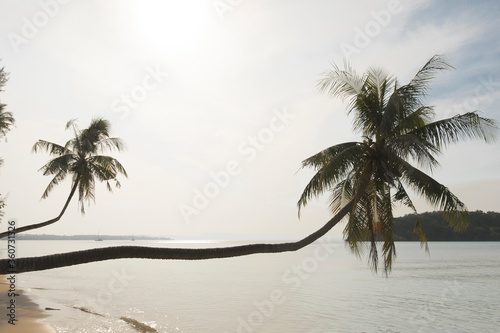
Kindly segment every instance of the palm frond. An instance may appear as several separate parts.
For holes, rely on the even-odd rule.
[[[55,158],[51,160],[41,167],[38,171],[42,171],[44,176],[49,175],[57,174],[62,170],[68,172],[72,167],[75,161],[75,156],[71,154],[67,154]]]
[[[82,131],[84,133],[88,136],[91,137],[95,137],[100,136],[105,137],[109,137],[110,127],[111,129],[111,123],[107,120],[103,118],[97,117],[99,118],[93,118],[88,128]]]
[[[115,159],[114,163],[117,171],[121,174],[127,178],[128,178],[128,174],[123,166],[119,161]]]
[[[95,203],[95,180],[92,174],[88,177],[82,177],[78,185],[79,199],[80,206],[80,210],[82,214],[85,214],[85,202],[90,203],[90,201],[94,201]]]
[[[378,200],[380,216],[381,232],[384,238],[384,242],[382,248],[382,252],[384,259],[384,270],[387,275],[391,270],[393,261],[396,256],[396,247],[394,241],[394,222],[390,189],[388,186],[382,185],[383,189],[379,190]]]
[[[64,180],[67,175],[67,172],[64,170],[60,169],[59,171],[55,173],[55,175],[49,183],[44,192],[43,193],[41,198],[44,199],[48,197],[48,196],[55,186],[57,186],[60,182]]]
[[[11,127],[15,125],[15,120],[12,113],[3,111],[3,110],[6,105],[4,104],[0,104],[0,136],[4,136],[8,133],[7,132],[11,130]]]
[[[303,191],[297,203],[298,211],[298,216],[300,219],[302,208],[306,206],[307,204],[313,197],[321,195],[323,192],[324,187],[320,183],[321,176],[321,172],[317,172],[311,179],[306,186]]]
[[[411,199],[403,185],[398,181],[398,187],[396,192],[393,197],[395,201],[399,201],[404,205],[410,208],[414,213],[416,217],[416,220],[413,232],[418,236],[420,241],[421,247],[425,247],[425,252],[429,252],[428,242],[420,219],[417,211]]]
[[[348,143],[350,144],[341,145],[340,147],[334,146],[304,161],[303,162],[303,167],[313,165],[320,169],[317,172],[306,186],[297,204],[300,218],[301,207],[302,209],[312,197],[320,195],[334,186],[336,182],[348,173],[354,164],[359,161],[360,152],[364,150],[364,146],[354,143]]]
[[[346,241],[349,248],[352,253],[359,257],[361,257],[364,252],[366,248],[364,243],[368,237],[368,232],[367,223],[368,219],[367,214],[368,216],[367,206],[364,198],[358,198],[355,205],[349,215],[349,217],[343,231],[344,239]]]
[[[102,152],[108,150],[112,151],[112,150],[116,149],[117,151],[121,151],[126,150],[126,145],[124,141],[122,139],[118,138],[104,138],[96,142],[97,149]]]
[[[66,154],[71,154],[72,152],[71,150],[66,147],[64,147],[55,143],[50,142],[43,140],[39,140],[33,145],[32,150],[32,152],[37,153],[41,151],[45,151],[49,153],[51,155],[56,155],[60,156]]]
[[[406,160],[406,159],[410,158],[417,162],[419,166],[427,168],[431,171],[440,165],[435,156],[440,153],[439,149],[431,143],[414,134],[405,134],[391,138],[387,141],[388,151],[390,153],[388,157],[390,161],[392,156],[397,156]]]
[[[447,187],[441,184],[423,172],[415,168],[405,161],[401,160],[399,164],[401,168],[402,174],[401,179],[412,187],[418,194],[422,196],[433,206],[438,208],[443,211],[443,214],[455,231],[462,231],[466,230],[469,213],[464,203],[457,198]]]
[[[325,149],[318,153],[306,159],[302,163],[302,168],[308,167],[312,167],[313,169],[317,170],[321,168],[334,158],[340,153],[347,149],[355,146],[359,144],[358,142],[345,142],[347,143],[338,144]]]
[[[366,200],[364,201],[366,206],[365,208],[366,214],[366,228],[370,243],[370,250],[368,258],[371,267],[376,273],[378,269],[378,253],[377,244],[378,224],[379,216],[377,208],[378,204],[377,191],[375,190],[371,193],[367,194]]]
[[[109,156],[100,155],[90,156],[87,160],[88,165],[92,167],[91,171],[95,171],[102,175],[102,178],[98,177],[99,180],[106,181],[111,179],[116,178],[117,174],[120,173],[127,177],[128,176],[126,171],[119,161],[114,158]]]
[[[404,113],[398,117],[396,117],[397,123],[394,124],[397,125],[393,128],[394,134],[405,134],[414,130],[422,127],[429,123],[433,118],[435,114],[434,108],[430,106],[420,106],[420,107],[408,113]]]
[[[393,77],[383,70],[378,68],[370,68],[366,74],[362,92],[355,97],[354,108],[347,111],[349,113],[355,112],[353,124],[354,126],[354,130],[362,133],[366,137],[375,138],[379,133],[384,114],[384,110],[388,99],[387,91],[391,88],[395,81]]]
[[[353,198],[354,192],[354,188],[353,175],[351,174],[343,180],[337,183],[336,186],[332,189],[332,193],[330,199],[330,209],[332,214],[336,214],[343,207]]]
[[[498,128],[496,125],[494,120],[480,117],[476,112],[469,112],[462,115],[457,115],[451,118],[445,119],[431,123],[410,132],[412,134],[419,136],[435,145],[438,149],[446,146],[452,143],[457,143],[464,139],[479,139],[484,141],[487,143],[495,141]]]
[[[373,184],[371,181],[373,171],[371,163],[365,163],[357,167],[355,172],[357,173],[354,193],[354,204],[344,231],[344,238],[348,243],[351,251],[359,256],[361,252],[359,246],[366,238],[368,229],[367,225],[369,210],[368,202],[370,192],[373,191]]]
[[[370,91],[365,94],[361,94],[357,96],[354,106],[353,111],[349,111],[349,113],[354,112],[355,114],[353,121],[353,130],[356,132],[361,133],[364,137],[373,138],[376,136],[378,125],[382,117],[382,113],[378,109],[379,105],[379,101],[378,97],[374,91]]]
[[[366,90],[374,93],[378,100],[378,110],[381,114],[383,110],[386,103],[387,95],[387,90],[394,85],[395,79],[394,77],[390,75],[384,70],[380,68],[369,68],[367,72],[365,84],[364,86]]]
[[[425,96],[430,87],[430,81],[435,78],[437,73],[444,70],[453,69],[454,67],[449,64],[446,60],[444,56],[440,55],[434,55],[416,74],[413,78],[407,85],[403,86],[398,89],[402,94],[407,96],[410,98],[416,98],[421,96]]]
[[[340,97],[343,100],[357,95],[361,92],[365,79],[363,76],[359,76],[346,60],[344,63],[344,69],[340,69],[336,64],[331,64],[334,68],[324,73],[324,78],[318,82],[318,88],[320,92],[325,92],[332,96]]]

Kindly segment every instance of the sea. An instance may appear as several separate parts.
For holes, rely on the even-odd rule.
[[[398,242],[396,259],[390,274],[386,276],[382,270],[376,273],[370,268],[364,255],[360,257],[352,254],[341,239],[320,240],[298,251],[278,254],[257,254],[243,257],[197,261],[127,259],[113,260],[17,275],[17,286],[43,309],[50,308],[58,310],[43,310],[49,315],[42,320],[59,332],[106,332],[269,333],[377,332],[500,332],[500,242],[429,242],[429,254],[416,242]],[[62,241],[25,241],[17,241],[17,257],[28,257],[104,246],[135,245],[162,247],[195,247],[230,246],[253,242],[211,241]],[[2,241],[0,251],[5,255],[7,246]]]

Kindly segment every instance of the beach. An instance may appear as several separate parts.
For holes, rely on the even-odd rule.
[[[52,333],[57,332],[51,327],[44,323],[40,322],[40,320],[48,316],[40,307],[29,298],[23,290],[19,290],[16,285],[15,297],[10,290],[10,282],[6,279],[10,276],[0,275],[0,306],[3,312],[0,318],[0,332],[4,333],[27,332]],[[16,325],[9,323],[10,318],[9,313],[14,311],[9,311],[9,306],[11,306],[11,300],[14,300],[15,308],[15,321],[11,321]]]

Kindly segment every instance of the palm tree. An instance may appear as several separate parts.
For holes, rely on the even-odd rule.
[[[6,106],[6,104],[4,104],[0,103],[0,138],[5,137],[6,133],[10,130],[10,127],[14,125],[15,121],[11,112],[7,112],[4,110]],[[0,91],[2,91],[4,86],[6,83],[8,79],[8,73],[5,72],[3,67],[1,68],[0,69]]]
[[[0,103],[0,138],[5,137],[8,131],[12,128],[10,127],[14,125],[15,121],[11,112],[8,112],[4,111],[4,109],[6,105]]]
[[[409,189],[424,197],[431,205],[439,208],[456,231],[463,231],[467,225],[468,213],[465,205],[449,189],[418,168],[431,172],[439,165],[436,156],[446,146],[464,139],[479,139],[489,142],[494,140],[495,125],[492,120],[480,117],[476,111],[433,122],[434,112],[433,107],[424,105],[423,100],[429,88],[429,83],[438,71],[452,68],[442,56],[435,55],[422,67],[408,84],[400,86],[395,78],[379,68],[369,69],[365,74],[359,75],[348,65],[342,70],[335,66],[319,83],[319,89],[333,96],[349,100],[347,112],[353,115],[354,130],[362,135],[364,141],[336,144],[301,162],[303,167],[312,167],[317,171],[305,188],[298,202],[299,212],[314,197],[326,192],[331,193],[330,208],[334,215],[348,202],[354,203],[344,230],[344,237],[353,252],[359,254],[364,240],[370,240],[370,251],[369,258],[372,266],[376,271],[378,264],[377,240],[384,240],[382,248],[385,272],[390,271],[393,258],[396,254],[393,236],[393,203],[400,203],[417,212],[409,195]],[[419,235],[422,244],[428,249],[424,231],[417,217],[414,231]]]
[[[445,215],[457,229],[465,227],[468,214],[464,204],[445,187],[409,163],[414,162],[431,170],[438,165],[435,156],[446,145],[466,138],[479,138],[488,142],[494,139],[492,130],[496,128],[492,120],[479,117],[476,113],[468,113],[432,123],[433,109],[423,105],[421,99],[427,91],[429,82],[436,72],[450,67],[441,56],[434,56],[406,86],[398,86],[395,79],[382,71],[373,69],[360,77],[349,67],[344,70],[334,67],[320,83],[320,88],[336,96],[352,98],[349,111],[355,114],[355,129],[360,130],[364,137],[364,141],[341,144],[328,148],[302,162],[303,167],[313,166],[317,172],[306,187],[298,203],[299,211],[313,197],[330,190],[332,197],[331,206],[334,216],[319,230],[296,242],[273,244],[253,244],[220,248],[197,249],[155,248],[135,246],[123,246],[93,249],[31,258],[17,258],[14,264],[7,259],[0,260],[0,274],[17,273],[49,269],[99,261],[126,258],[193,260],[234,257],[259,253],[272,253],[295,251],[310,244],[324,235],[345,217],[350,216],[346,228],[346,238],[354,251],[359,250],[358,243],[368,236],[372,238],[371,259],[376,268],[377,251],[375,244],[376,236],[380,234],[385,238],[383,247],[386,273],[390,269],[395,249],[392,237],[392,201],[400,202],[415,210],[406,188],[415,190],[444,211]],[[425,244],[425,237],[417,219],[416,230]]]
[[[97,118],[92,120],[88,128],[79,130],[74,119],[67,123],[66,129],[73,128],[74,138],[70,140],[63,146],[48,141],[40,140],[33,145],[33,152],[46,151],[56,157],[44,165],[40,170],[45,175],[52,175],[53,177],[42,195],[42,199],[47,198],[53,188],[71,174],[72,180],[71,191],[59,215],[48,221],[15,229],[17,233],[43,227],[59,221],[66,210],[74,194],[78,189],[81,214],[85,214],[85,202],[95,201],[95,180],[106,182],[108,190],[113,191],[109,181],[114,181],[117,187],[121,186],[116,177],[120,173],[127,177],[127,173],[119,161],[110,156],[100,155],[103,151],[115,149],[121,151],[126,147],[120,138],[113,138],[109,136],[110,122],[101,118]],[[5,237],[9,233],[5,232],[0,234],[0,238]]]
[[[15,121],[11,112],[6,112],[5,110],[6,104],[0,103],[0,138],[5,137],[8,131],[12,128],[10,127],[14,125]],[[0,90],[1,92],[3,87],[8,79],[7,73],[5,72],[3,66],[0,70]],[[4,214],[2,210],[5,206],[5,198],[0,195],[0,221]],[[2,166],[4,161],[0,157],[0,167]]]
[[[107,260],[131,258],[145,259],[182,260],[202,260],[242,256],[260,253],[276,253],[296,251],[312,243],[324,235],[340,221],[352,208],[352,204],[347,204],[321,228],[308,236],[296,242],[272,244],[253,244],[229,247],[209,248],[161,248],[134,246],[121,246],[92,249],[37,257],[21,258],[16,258],[15,261],[7,259],[0,260],[0,275],[35,271],[51,269]]]
[[[0,103],[0,138],[4,138],[8,132],[15,123],[15,120],[11,112],[6,112],[5,110],[6,104]],[[4,68],[0,68],[0,90],[1,92],[8,79],[8,74],[4,70]],[[0,157],[0,167],[3,161]]]

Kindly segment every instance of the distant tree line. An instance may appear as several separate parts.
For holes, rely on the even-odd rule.
[[[443,216],[442,212],[431,212],[423,213],[418,215],[426,235],[428,241],[500,241],[500,213],[496,212],[491,212],[475,211],[470,213],[470,217],[468,221],[468,226],[465,232],[461,233],[452,231],[453,229]],[[419,241],[418,235],[413,232],[416,218],[416,214],[409,214],[394,219],[394,239],[397,241]]]
[[[16,236],[17,239],[26,240],[95,240],[99,238],[103,240],[165,240],[171,240],[171,238],[165,237],[140,236],[124,235],[73,235],[69,236],[63,235],[37,234],[20,234]]]

